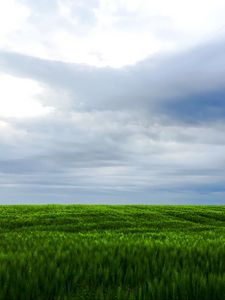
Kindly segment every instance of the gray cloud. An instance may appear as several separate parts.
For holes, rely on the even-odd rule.
[[[225,43],[222,39],[179,53],[155,57],[139,63],[133,66],[120,69],[101,68],[43,60],[14,53],[0,51],[0,63],[1,71],[12,75],[36,80],[44,86],[46,93],[39,98],[44,104],[54,106],[56,111],[42,118],[28,119],[3,119],[12,126],[0,133],[0,184],[3,194],[14,199],[16,196],[7,192],[7,187],[12,186],[27,197],[39,189],[51,202],[53,197],[58,192],[70,201],[82,201],[86,196],[91,200],[91,192],[96,202],[98,197],[115,201],[121,194],[123,199],[131,198],[130,203],[140,196],[147,201],[154,201],[154,197],[159,197],[160,192],[171,201],[173,194],[175,203],[180,197],[187,202],[197,198],[220,202],[224,195],[223,191],[225,174],[224,103],[220,100],[225,94],[224,69],[225,57]],[[216,113],[213,107],[220,107],[221,114]]]
[[[134,109],[141,108],[151,110],[153,106],[159,107],[167,102],[176,104],[178,102],[185,106],[185,102],[194,101],[197,107],[199,102],[202,108],[205,105],[201,98],[205,95],[209,96],[213,99],[214,93],[223,92],[225,85],[225,72],[223,67],[225,64],[225,38],[219,40],[217,39],[205,44],[189,50],[180,53],[161,55],[149,59],[130,67],[120,69],[100,68],[74,64],[68,64],[43,60],[14,53],[0,52],[0,65],[3,70],[15,75],[32,78],[50,86],[54,89],[58,90],[62,89],[68,93],[71,100],[71,104],[78,109],[78,108],[98,110]],[[196,97],[200,99],[193,99]]]

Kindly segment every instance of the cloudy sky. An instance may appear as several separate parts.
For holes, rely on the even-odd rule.
[[[156,0],[6,0],[0,0],[0,203],[169,203],[173,204],[180,203],[212,204],[225,203],[225,0]]]

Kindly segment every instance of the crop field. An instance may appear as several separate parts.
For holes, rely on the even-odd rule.
[[[71,205],[50,205],[28,206],[0,206],[0,300],[26,300],[30,299],[39,300],[57,299],[110,300],[174,300],[202,300],[225,299],[225,206],[147,206],[139,205],[131,206]]]

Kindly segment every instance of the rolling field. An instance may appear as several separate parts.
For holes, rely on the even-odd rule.
[[[225,300],[225,206],[117,206],[48,205],[44,206],[0,206],[0,300],[46,300],[51,299],[116,300],[174,300],[212,300],[216,299]]]

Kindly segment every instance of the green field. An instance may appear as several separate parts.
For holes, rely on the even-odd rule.
[[[126,300],[132,299],[149,300],[170,300],[225,299],[225,206],[117,206],[48,205],[44,206],[0,206],[0,300],[23,300],[30,299],[39,300],[56,299],[111,300],[115,299]]]

